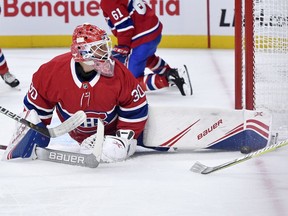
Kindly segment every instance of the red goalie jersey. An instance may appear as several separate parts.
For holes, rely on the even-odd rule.
[[[77,111],[81,110],[85,111],[87,118],[86,122],[71,132],[70,133],[71,137],[80,143],[86,138],[97,131],[97,118],[101,118],[105,124],[105,135],[115,135],[116,130],[121,129],[132,129],[135,133],[135,139],[139,136],[143,130],[147,119],[148,107],[145,94],[137,81],[126,67],[117,61],[115,61],[114,73],[114,77],[105,77],[94,71],[95,74],[87,74],[86,78],[81,77],[79,71],[81,69],[74,60],[70,52],[58,56],[41,66],[33,76],[30,89],[24,99],[25,109],[32,109],[36,110],[41,119],[46,125],[50,124],[53,112],[55,107],[60,120],[64,121]]]
[[[148,4],[141,0],[112,0],[101,0],[100,5],[104,16],[112,32],[118,41],[118,45],[126,46],[132,48],[153,40],[158,37],[161,33],[162,29],[162,25],[158,18]]]

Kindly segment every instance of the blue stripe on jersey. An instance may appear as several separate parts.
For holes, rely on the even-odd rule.
[[[110,19],[107,19],[107,23],[110,29],[112,30],[116,29],[115,28],[113,24]]]
[[[129,13],[130,14],[134,9],[133,4],[134,0],[131,0],[128,5],[127,9]]]
[[[96,118],[101,118],[107,125],[107,123],[109,124],[114,121],[115,118],[117,114],[116,111],[115,106],[112,110],[105,112],[101,112],[90,110],[83,110],[86,114],[87,115],[87,119],[86,122],[81,126],[90,127],[94,127],[95,124],[93,123],[94,124],[90,123],[93,122],[98,119]],[[57,104],[56,107],[62,117],[66,120],[72,115],[62,108],[60,104]]]
[[[123,119],[129,119],[129,121],[138,122],[142,121],[147,118],[148,114],[148,105],[147,103],[142,106],[138,108],[130,109],[126,109],[124,110],[119,107],[118,111],[119,117],[119,118],[121,117]]]
[[[154,32],[158,30],[161,25],[160,26],[160,22],[158,22],[157,25],[152,28],[147,30],[148,31],[142,32],[140,33],[134,36],[133,36],[132,40],[133,42],[141,38],[153,33]]]
[[[54,110],[48,111],[46,111],[43,109],[38,108],[38,107],[30,102],[29,102],[27,94],[24,98],[23,103],[24,101],[24,106],[29,110],[30,110],[34,109],[41,118],[42,119],[47,119],[52,117],[53,111]]]
[[[70,116],[71,118],[71,114],[67,112],[65,112],[59,104],[58,102],[56,105],[56,107],[57,109],[60,114],[64,119],[65,120],[67,120]]]
[[[134,28],[133,21],[132,22],[131,18],[128,18],[120,22],[113,24],[109,18],[107,19],[107,23],[109,27],[111,30],[115,30],[115,29],[119,32],[123,32],[129,29]]]
[[[130,18],[123,20],[123,22],[119,22],[119,24],[115,24],[115,26],[118,32],[122,32],[127,30],[128,29],[134,28],[133,24],[133,20],[132,22],[131,18]]]

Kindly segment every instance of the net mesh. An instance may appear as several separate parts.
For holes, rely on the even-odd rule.
[[[253,0],[253,18],[254,22],[253,29],[254,50],[253,48],[254,64],[254,94],[253,96],[255,109],[267,109],[271,111],[273,117],[272,132],[275,133],[279,133],[279,139],[284,139],[288,137],[288,0]],[[244,33],[243,34],[243,45],[245,40]],[[245,49],[244,44],[242,49]]]

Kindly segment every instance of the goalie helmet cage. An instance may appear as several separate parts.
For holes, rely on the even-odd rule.
[[[272,114],[272,133],[278,133],[281,140],[288,138],[288,0],[235,0],[235,109],[260,109],[269,110]]]

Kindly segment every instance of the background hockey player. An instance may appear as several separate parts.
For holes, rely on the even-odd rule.
[[[86,122],[68,134],[80,144],[80,152],[90,154],[94,145],[97,128],[97,119],[100,118],[104,121],[105,127],[105,140],[103,144],[103,151],[101,159],[107,162],[111,162],[124,160],[135,152],[136,145],[138,138],[140,140],[147,119],[148,109],[145,93],[141,88],[138,81],[125,66],[111,57],[111,41],[104,30],[90,24],[84,24],[76,27],[74,31],[72,39],[71,52],[65,53],[54,58],[41,66],[33,76],[30,88],[24,99],[24,103],[25,111],[22,115],[35,124],[39,123],[39,125],[44,127],[50,123],[55,109],[60,120],[63,121],[79,110],[85,111],[87,118]],[[49,139],[23,125],[19,124],[11,141],[3,157],[6,160],[19,157],[25,158],[36,157],[33,154],[35,146],[46,147],[49,143]]]
[[[9,68],[8,67],[7,62],[3,53],[0,47],[0,74],[5,83],[9,85],[9,86],[13,88],[19,85],[20,83],[18,79],[16,79],[14,75],[9,72]]]
[[[169,86],[169,84],[176,85],[179,89],[182,95],[185,95],[185,86],[183,86],[185,82],[183,78],[179,76],[178,70],[170,67],[161,57],[155,55],[157,47],[161,40],[162,24],[154,12],[144,1],[140,0],[128,1],[130,0],[119,0],[115,1],[105,0],[101,0],[100,4],[105,18],[114,35],[118,39],[118,44],[113,49],[113,56],[126,65],[129,69],[139,81],[144,91],[160,89]],[[148,75],[144,75],[145,68],[149,68],[153,72]]]

